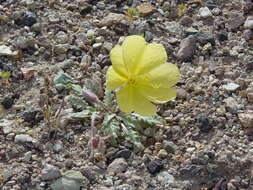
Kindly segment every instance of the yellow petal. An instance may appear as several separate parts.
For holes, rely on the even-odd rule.
[[[145,47],[144,52],[140,61],[139,64],[138,70],[135,72],[139,75],[150,71],[156,67],[166,62],[167,58],[167,54],[165,49],[162,45],[154,43],[150,44],[149,44]]]
[[[120,110],[127,113],[131,113],[133,111],[138,114],[140,115],[147,116],[151,116],[156,114],[156,107],[139,92],[138,89],[132,86],[127,85],[120,89],[116,94],[117,101],[119,106]]]
[[[137,69],[138,71],[139,63],[146,45],[145,39],[141,36],[135,35],[131,35],[133,36],[128,36],[124,41],[122,45],[123,53],[123,57],[124,61],[127,66],[129,73],[132,73],[130,74],[135,75],[136,71]]]
[[[139,86],[138,88],[139,90],[142,94],[145,97],[149,100],[155,103],[162,104],[160,103],[165,103],[175,98],[176,98],[176,90],[173,88],[155,88],[144,86]]]
[[[141,85],[148,86],[155,88],[166,88],[170,87],[174,85],[179,81],[180,75],[178,67],[174,64],[171,63],[167,64],[163,64],[150,71],[149,73],[144,74],[140,76],[136,79],[137,83]]]
[[[112,65],[114,69],[118,74],[126,77],[128,75],[127,68],[124,62],[123,58],[122,47],[118,45],[116,45],[110,52],[110,59],[112,63]]]
[[[120,87],[126,83],[126,79],[118,74],[119,73],[115,72],[114,68],[111,66],[110,66],[106,74],[106,88],[109,90],[113,90]]]

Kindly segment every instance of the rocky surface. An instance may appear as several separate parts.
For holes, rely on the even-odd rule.
[[[198,190],[202,189],[219,190],[253,190],[252,164],[253,156],[253,47],[253,3],[249,0],[170,0],[149,0],[145,1],[138,0],[116,1],[100,0],[65,0],[45,1],[25,0],[20,1],[8,0],[0,0],[0,168],[0,190],[24,190],[33,189],[42,190],[85,189],[138,190],[143,189]],[[123,41],[124,37],[133,34],[143,35],[147,41],[160,43],[164,45],[168,54],[169,61],[175,63],[180,68],[181,78],[177,86],[177,99],[159,107],[159,115],[165,119],[166,125],[143,129],[142,144],[134,145],[124,139],[116,146],[105,144],[102,151],[94,153],[94,158],[90,158],[89,133],[90,123],[84,109],[88,105],[64,93],[69,82],[76,84],[87,85],[92,81],[96,81],[94,90],[99,98],[102,99],[106,71],[110,64],[109,53],[113,46]],[[48,100],[51,106],[52,120],[48,120],[45,104]],[[63,117],[54,122],[60,109]],[[11,76],[6,79],[2,76],[6,71]],[[55,124],[53,128],[49,128],[50,122]],[[45,93],[49,95],[49,100],[45,97]],[[62,102],[66,102],[62,109]]]

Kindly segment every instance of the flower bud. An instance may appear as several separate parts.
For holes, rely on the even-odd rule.
[[[90,91],[86,89],[86,90],[83,91],[83,95],[86,101],[87,101],[92,104],[95,104],[100,102],[99,97],[98,99],[97,95]]]

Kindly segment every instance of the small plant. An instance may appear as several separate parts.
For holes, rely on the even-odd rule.
[[[10,72],[5,71],[1,71],[0,74],[0,78],[6,80],[8,80],[9,79],[11,74],[10,73]]]
[[[138,9],[136,8],[127,8],[125,12],[125,14],[131,22],[132,21],[139,15]]]
[[[88,120],[91,121],[89,146],[94,156],[94,149],[104,153],[105,141],[109,141],[114,146],[118,145],[122,139],[124,139],[137,145],[141,142],[141,136],[145,128],[158,126],[164,124],[163,119],[156,115],[157,110],[154,103],[161,104],[176,98],[176,91],[173,87],[178,81],[180,76],[177,66],[171,63],[165,63],[167,59],[167,53],[162,45],[154,43],[148,44],[142,36],[135,35],[127,37],[121,46],[117,45],[110,51],[110,57],[112,64],[109,68],[106,74],[106,89],[102,98],[102,94],[97,88],[97,81],[91,80],[83,87],[77,84],[73,84],[71,77],[64,73],[59,73],[54,80],[56,88],[68,88],[70,94],[67,98],[69,103],[75,111],[64,117],[68,122],[77,121],[85,121],[86,124]],[[116,102],[114,93],[111,92],[116,90]]]

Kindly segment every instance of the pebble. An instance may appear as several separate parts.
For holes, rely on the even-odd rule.
[[[250,113],[242,113],[238,114],[238,116],[239,120],[244,128],[252,128],[253,126],[253,112],[248,112]]]
[[[52,165],[48,164],[45,164],[44,167],[41,172],[41,179],[46,181],[47,180],[52,180],[60,177],[61,175],[61,174],[60,170],[56,167]]]
[[[103,43],[95,43],[91,46],[95,49],[97,49],[103,46]]]
[[[205,18],[203,19],[208,18],[213,16],[213,15],[209,8],[207,7],[203,7],[199,9],[199,12],[200,18]]]
[[[247,97],[249,103],[253,103],[253,93],[249,93],[248,92]]]
[[[194,54],[196,46],[196,38],[192,37],[194,36],[190,36],[186,38],[181,41],[179,49],[177,54],[177,58],[182,61],[190,61]]]
[[[31,26],[37,22],[37,17],[35,13],[28,11],[24,11],[26,12],[18,12],[16,16],[15,14],[16,17],[14,18],[15,22],[16,25],[17,23],[17,25],[22,27],[27,26],[31,27]]]
[[[177,89],[177,98],[179,99],[183,99],[181,100],[187,99],[187,91],[183,89]]]
[[[253,16],[248,16],[244,24],[244,28],[247,29],[253,29]]]
[[[104,17],[100,23],[103,26],[111,26],[115,24],[118,24],[125,20],[126,20],[126,19],[125,15],[121,14],[114,13],[110,13],[105,17]]]
[[[179,21],[181,25],[185,26],[189,26],[194,22],[193,19],[189,16],[183,16]]]
[[[227,111],[228,111],[233,114],[236,113],[237,113],[237,112],[239,108],[239,106],[236,100],[232,97],[227,97],[229,98],[224,99],[225,104]]]
[[[125,172],[128,166],[128,165],[124,158],[116,158],[108,167],[108,169],[107,167],[108,172],[115,173],[120,173]]]
[[[175,154],[175,152],[176,152],[178,148],[176,144],[171,141],[164,140],[163,142],[163,146],[165,150],[169,153]]]
[[[161,171],[164,167],[162,161],[157,159],[158,160],[154,160],[148,163],[147,165],[147,169],[150,174],[155,174]]]
[[[157,155],[159,158],[164,159],[168,157],[168,154],[166,150],[165,149],[161,149],[161,151],[160,149]]]
[[[50,186],[52,190],[80,190],[82,186],[82,188],[87,189],[86,184],[87,186],[87,180],[79,171],[71,170],[67,170],[63,175],[63,176],[58,179]]]
[[[14,141],[16,143],[23,143],[32,142],[34,140],[31,136],[24,134],[18,134],[20,135],[16,135]]]
[[[233,15],[232,13],[228,21],[228,27],[230,31],[233,31],[237,29],[242,25],[243,25],[245,19],[243,15],[244,14],[238,13],[234,13]]]
[[[198,120],[197,125],[201,132],[207,133],[208,132],[213,128],[210,122],[208,117],[202,115],[200,116],[199,116],[197,120]]]
[[[113,159],[118,158],[120,158],[129,159],[132,153],[129,149],[124,149],[122,150],[121,150],[115,153],[115,155],[113,155]]]
[[[156,178],[157,178],[157,179],[162,185],[167,187],[172,185],[173,186],[176,182],[174,176],[170,174],[166,171],[162,171],[164,172],[161,172],[158,174]]]
[[[95,36],[95,30],[91,29],[89,29],[86,33],[87,38],[89,39],[93,39]]]
[[[237,90],[240,86],[237,84],[232,82],[227,84],[222,86],[222,89],[226,91],[227,92],[233,92]]]
[[[19,52],[18,51],[14,51],[8,46],[4,45],[0,45],[0,56],[17,56]]]
[[[24,120],[24,121],[33,123],[37,123],[44,119],[44,116],[42,111],[38,109],[31,109],[27,110],[22,113],[22,117]]]

